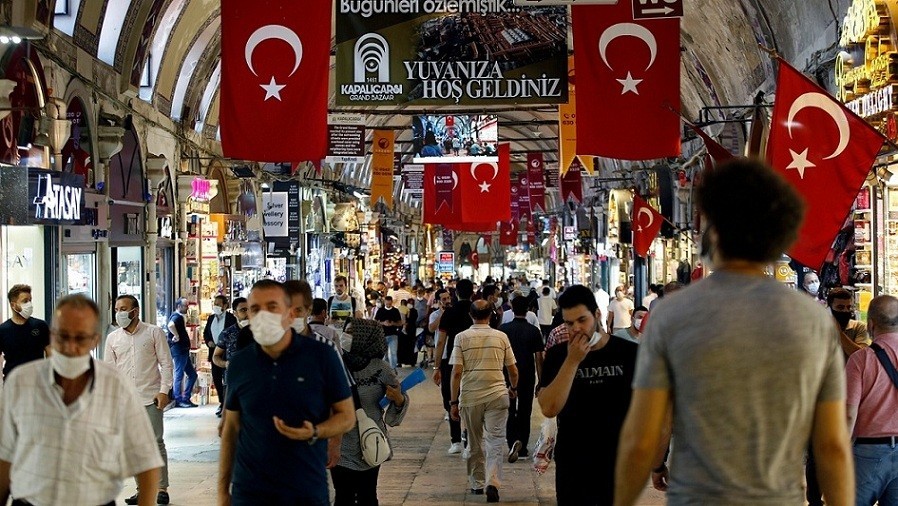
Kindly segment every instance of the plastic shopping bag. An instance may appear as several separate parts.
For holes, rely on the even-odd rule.
[[[533,469],[540,475],[544,474],[548,468],[553,458],[557,432],[557,422],[555,417],[545,419],[542,424],[541,433],[536,445],[533,460]]]

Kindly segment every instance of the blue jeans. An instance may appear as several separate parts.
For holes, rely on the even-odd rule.
[[[898,505],[898,446],[893,447],[887,443],[880,445],[853,445],[853,452],[855,465],[856,487],[856,502],[858,506],[875,504],[878,499],[880,506],[893,506]]]
[[[389,364],[392,369],[396,369],[398,365],[398,335],[386,335],[386,341],[388,349],[385,359]]]
[[[174,370],[173,387],[173,397],[176,402],[189,402],[197,378],[197,374],[195,368],[190,360],[189,353],[172,353]],[[187,377],[186,387],[182,391],[182,384],[185,373]]]

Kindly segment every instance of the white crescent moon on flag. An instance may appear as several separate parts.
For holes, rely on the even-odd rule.
[[[477,168],[484,165],[488,166],[492,168],[494,172],[494,174],[490,181],[497,179],[499,169],[497,164],[493,162],[481,162],[476,164],[472,164],[470,170],[472,178],[476,181],[478,180],[475,173]]]
[[[644,226],[647,228],[652,226],[654,219],[654,217],[651,211],[645,207],[641,207],[637,214],[637,224],[642,214],[646,214],[649,218],[649,222]]]
[[[303,46],[301,40],[295,32],[284,26],[280,25],[266,25],[256,30],[248,39],[245,48],[245,59],[247,65],[254,75],[259,76],[253,67],[252,58],[255,49],[263,41],[271,39],[278,39],[283,41],[290,45],[294,52],[295,60],[294,66],[290,74],[291,77],[298,68],[302,60],[303,54]]]
[[[453,172],[452,170],[451,176],[453,181],[453,188],[452,188],[454,191],[457,187],[458,183],[458,177],[454,170]],[[434,183],[434,187],[436,186],[437,178],[435,175],[433,179]]]
[[[822,110],[832,117],[839,130],[840,137],[838,146],[830,156],[824,158],[824,160],[832,159],[843,153],[847,147],[850,140],[850,128],[847,116],[840,106],[825,95],[817,92],[808,92],[798,97],[793,103],[788,114],[787,123],[788,130],[791,139],[795,116],[802,110],[806,108],[816,108]]]
[[[611,26],[602,33],[599,40],[599,51],[602,59],[608,68],[613,70],[607,59],[606,54],[607,48],[610,43],[617,38],[624,36],[631,36],[643,40],[650,50],[651,56],[648,64],[646,70],[650,69],[654,63],[657,55],[657,41],[651,31],[640,25],[633,23],[620,23]]]

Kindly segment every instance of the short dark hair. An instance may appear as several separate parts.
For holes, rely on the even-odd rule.
[[[483,286],[482,293],[483,298],[487,298],[493,295],[497,295],[499,292],[499,287],[494,284],[488,284]]]
[[[546,286],[544,286],[542,290],[542,294],[546,296],[550,295],[551,294],[551,290],[550,287]]]
[[[298,295],[302,295],[306,303],[303,307],[311,307],[313,298],[311,287],[307,281],[303,280],[297,280],[293,279],[285,282],[282,285],[290,300],[291,300],[289,305],[292,306],[292,298]]]
[[[335,284],[340,281],[341,281],[347,284],[348,286],[348,280],[346,276],[342,275],[339,275],[335,277],[333,282]]]
[[[311,315],[319,315],[327,312],[328,308],[328,302],[324,299],[318,298],[314,298],[312,302],[312,306]]]
[[[548,279],[543,279],[542,285],[543,284],[545,286],[549,286],[550,284],[550,280]]]
[[[122,300],[126,300],[130,301],[131,306],[131,310],[139,308],[139,304],[137,298],[132,295],[119,295],[116,299],[116,301]]]
[[[175,305],[176,307],[184,305],[184,306],[188,305],[188,301],[186,297],[181,297],[177,299],[176,298]]]
[[[527,297],[519,296],[513,298],[511,302],[512,311],[515,316],[526,316],[529,306],[529,301]]]
[[[385,298],[384,296],[384,301],[388,301],[393,302],[393,300],[394,300],[392,296],[386,296]]]
[[[448,295],[449,291],[447,289],[443,288],[440,289],[436,291],[434,296],[435,300],[439,301],[440,298],[443,293],[447,293]]]
[[[843,300],[848,299],[853,299],[852,293],[844,288],[838,287],[830,290],[827,295],[827,305],[830,307],[835,299]]]
[[[558,299],[558,307],[563,310],[566,309],[571,309],[582,304],[588,309],[590,313],[594,313],[599,308],[594,295],[586,286],[577,284],[571,286],[560,295]]]
[[[14,284],[8,292],[8,299],[10,302],[17,301],[20,294],[23,293],[32,294],[32,289],[29,285],[25,284]]]
[[[227,305],[228,299],[226,296],[222,295],[216,295],[214,298],[214,302],[224,301],[225,305]]]
[[[640,311],[648,312],[649,311],[648,308],[642,305],[640,305],[634,309],[634,313]]]
[[[468,279],[460,279],[456,284],[456,296],[460,299],[470,299],[473,294],[473,282]]]
[[[63,308],[70,307],[77,309],[81,309],[86,308],[90,310],[97,319],[97,331],[99,331],[99,327],[100,311],[98,306],[94,300],[82,294],[72,294],[63,297],[58,300],[55,307],[55,313],[60,312]],[[54,323],[58,318],[53,318]]]
[[[291,296],[284,284],[270,279],[262,279],[254,283],[251,289],[251,292],[257,290],[266,290],[275,289],[280,291],[283,293],[285,301],[287,307],[291,307]]]
[[[697,193],[698,204],[717,236],[717,247],[724,258],[746,260],[756,262],[771,262],[778,259],[795,241],[804,217],[805,205],[798,192],[779,174],[760,161],[740,158],[724,164],[705,174]]]
[[[246,298],[242,297],[238,297],[233,300],[232,305],[232,309],[233,311],[237,311],[238,306],[243,303],[247,303],[248,302]]]

